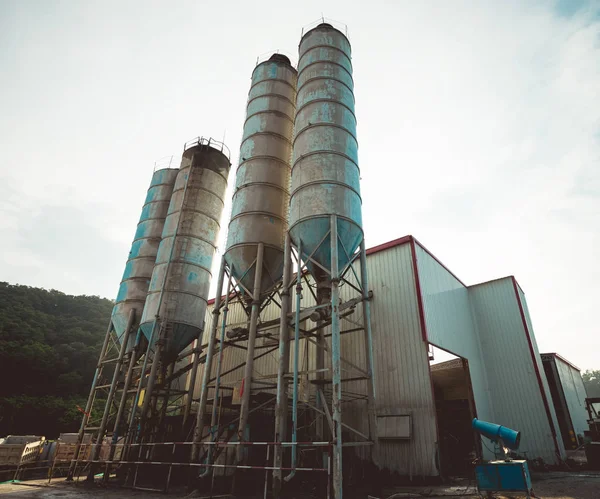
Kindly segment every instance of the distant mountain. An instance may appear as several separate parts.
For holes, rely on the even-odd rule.
[[[67,295],[62,292],[0,282],[0,436],[11,434],[35,434],[44,435],[48,438],[56,438],[60,432],[77,431],[82,415],[76,407],[85,404],[114,302],[95,296],[77,296]]]

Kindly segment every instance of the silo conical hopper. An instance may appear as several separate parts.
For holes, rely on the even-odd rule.
[[[185,148],[172,196],[141,322],[141,329],[146,338],[150,340],[157,317],[163,337],[166,358],[175,356],[198,337],[203,328],[211,277],[211,267],[218,237],[230,164],[228,155],[224,153],[222,144],[204,139],[200,139]],[[154,339],[158,337],[159,331],[156,327]]]
[[[330,228],[331,215],[337,215],[338,251],[338,268],[343,270],[363,238],[359,174],[350,43],[344,34],[330,25],[323,23],[309,31],[302,37],[299,48],[298,89],[296,104],[295,133],[293,148],[290,212],[290,235],[296,246],[301,239],[303,256],[307,257],[319,246],[312,258],[327,269],[331,268],[331,252],[329,238],[319,247]],[[308,262],[307,266],[313,275],[320,272],[314,264]]]
[[[154,172],[127,261],[111,318],[114,330],[120,342],[124,334],[131,309],[136,309],[136,322],[140,321],[150,282],[172,193],[179,169],[164,168]],[[128,350],[132,348],[136,337],[132,334],[129,341]]]
[[[261,296],[272,288],[281,279],[283,268],[283,245],[288,223],[290,168],[297,75],[288,58],[275,53],[270,59],[257,65],[253,72],[248,100],[232,207],[232,214],[229,226],[225,259],[236,279],[248,290],[253,289],[258,244],[263,243],[264,249]]]

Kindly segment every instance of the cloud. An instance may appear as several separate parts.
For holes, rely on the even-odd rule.
[[[0,54],[8,76],[0,84],[0,149],[7,152],[0,191],[0,223],[4,248],[0,263],[0,277],[64,290],[114,297],[156,157],[180,152],[184,141],[198,135],[226,136],[235,166],[251,72],[257,55],[273,47],[295,54],[302,24],[323,13],[335,19],[343,11],[352,41],[364,225],[368,247],[412,232],[468,284],[514,273],[526,292],[540,349],[557,350],[583,367],[598,367],[593,352],[600,350],[595,314],[598,301],[600,229],[600,24],[598,3],[585,1],[417,2],[378,2],[365,9],[348,9],[347,2],[305,1],[303,7],[308,19],[299,19],[293,4],[241,4],[224,19],[221,8],[181,2],[178,10],[160,3],[120,10],[104,2],[43,10],[39,18],[30,14],[20,1],[5,9],[3,36],[9,49]],[[220,240],[223,244],[230,202],[225,207]],[[216,19],[199,30],[196,19]]]

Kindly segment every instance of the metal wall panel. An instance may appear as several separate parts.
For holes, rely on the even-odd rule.
[[[438,476],[435,457],[437,435],[434,404],[428,362],[427,346],[423,339],[419,317],[415,280],[412,263],[412,252],[410,244],[405,244],[367,256],[369,283],[373,296],[371,311],[376,375],[376,390],[378,414],[389,413],[410,414],[412,421],[412,438],[406,441],[382,441],[380,445],[381,463],[384,467],[404,475],[415,476]]]
[[[420,245],[415,244],[416,254],[428,341],[436,346],[468,360],[474,399],[478,418],[488,421],[493,421],[493,406],[489,391],[486,369],[483,362],[480,341],[472,316],[468,290],[463,284],[426,251]],[[484,446],[484,457],[491,459],[494,455]]]
[[[576,369],[556,356],[554,358],[571,420],[575,433],[583,437],[584,431],[590,429],[587,420],[588,416],[585,405],[586,391],[580,371]]]
[[[555,450],[561,455],[554,458],[564,459],[566,454],[563,442],[560,436],[560,431],[558,421],[550,392],[549,386],[544,371],[540,353],[536,341],[532,323],[528,308],[527,302],[523,291],[513,277],[513,285],[517,292],[517,297],[522,308],[526,324],[527,330],[534,352],[534,361],[540,376],[544,392],[541,395],[545,396],[551,418],[551,423],[556,436],[556,443]]]
[[[479,333],[483,360],[487,373],[490,393],[493,398],[494,415],[493,422],[521,431],[522,437],[520,449],[529,459],[542,458],[546,463],[554,464],[558,463],[551,429],[544,405],[521,316],[512,278],[508,277],[468,288],[476,327]],[[540,359],[538,368],[542,368]]]

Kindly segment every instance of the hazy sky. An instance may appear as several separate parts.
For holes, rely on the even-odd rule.
[[[412,233],[468,285],[513,273],[526,293],[540,351],[556,351],[583,368],[600,368],[599,293],[600,202],[600,2],[570,1],[458,1],[334,2],[305,0],[301,2],[107,1],[0,0],[0,280],[114,299],[156,159],[181,152],[184,142],[198,135],[225,138],[236,166],[250,76],[258,56],[277,49],[296,57],[301,28],[322,15],[347,23],[353,48],[364,218],[367,247]],[[226,205],[222,226],[226,226],[229,209]]]

